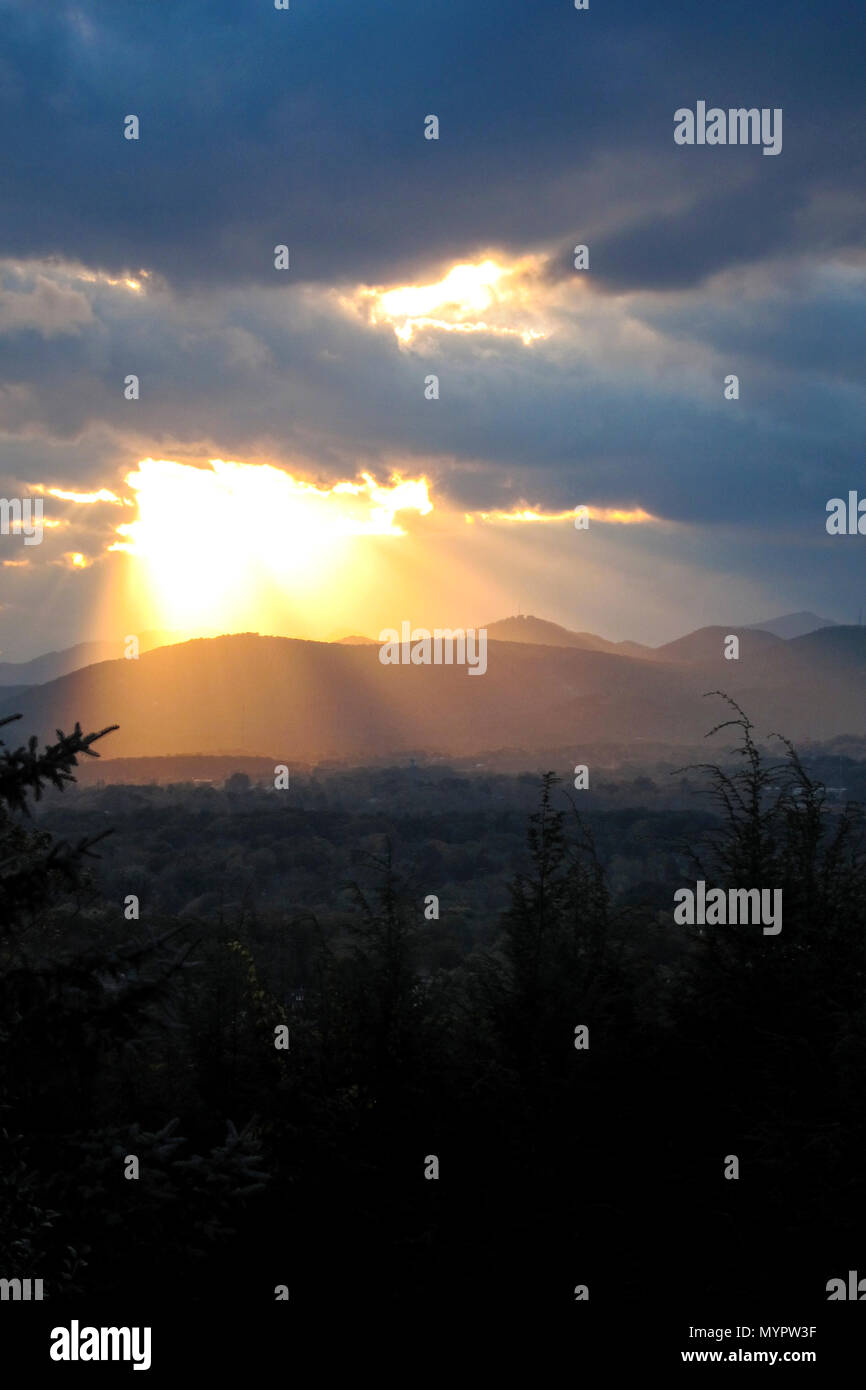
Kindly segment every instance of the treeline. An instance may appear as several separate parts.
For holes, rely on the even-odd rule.
[[[694,844],[668,847],[683,884],[782,888],[785,925],[777,937],[753,927],[676,928],[657,905],[612,890],[589,823],[551,773],[541,779],[522,857],[500,906],[472,929],[451,961],[430,961],[429,934],[438,929],[431,887],[404,873],[400,840],[377,840],[362,851],[337,920],[304,910],[188,913],[181,921],[137,911],[131,886],[121,911],[101,895],[96,832],[63,846],[26,819],[27,803],[46,787],[66,785],[101,733],[0,755],[0,1144],[1,1276],[43,1277],[49,1295],[160,1291],[191,1302],[229,1288],[260,1303],[281,1284],[310,1309],[348,1298],[383,1308],[488,1301],[569,1303],[578,1284],[614,1304],[664,1296],[678,1280],[707,1296],[774,1289],[816,1307],[829,1277],[856,1266],[864,1206],[862,1093],[866,1076],[866,911],[859,811],[833,808],[790,746],[770,765],[747,718],[734,706],[742,766],[703,770],[712,813],[692,825]]]

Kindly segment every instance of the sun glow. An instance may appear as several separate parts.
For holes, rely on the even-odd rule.
[[[35,490],[57,499],[73,502],[77,504],[92,505],[98,502],[106,502],[119,505],[121,500],[112,492],[104,488],[99,491],[85,494],[54,488],[46,488],[36,485]]]
[[[150,272],[146,270],[139,270],[137,277],[131,276],[112,277],[103,272],[94,272],[84,267],[79,266],[71,268],[71,274],[77,279],[87,283],[104,284],[114,287],[122,286],[135,293],[142,293],[144,288],[141,280],[147,280],[150,276]]]
[[[359,291],[356,303],[368,304],[370,323],[390,323],[400,343],[409,344],[418,330],[427,329],[463,333],[486,333],[520,338],[526,346],[545,336],[544,332],[526,324],[518,327],[513,324],[515,309],[528,318],[532,305],[531,274],[538,269],[538,258],[528,256],[507,266],[488,258],[481,262],[457,264],[440,280],[431,284],[403,286],[390,289],[364,288]]]
[[[125,480],[136,496],[138,518],[115,529],[122,538],[108,548],[131,555],[146,569],[157,621],[204,632],[234,630],[241,624],[277,625],[293,600],[314,600],[318,611],[333,602],[341,587],[356,581],[365,560],[363,537],[398,537],[406,534],[396,520],[400,512],[432,512],[426,480],[393,478],[390,486],[382,486],[366,472],[360,482],[343,482],[321,489],[270,466],[211,460],[207,469],[165,460],[144,459]]]
[[[487,522],[554,522],[573,521],[579,509],[573,509],[556,512],[543,512],[528,508],[519,508],[509,512],[502,511],[465,513],[465,520],[471,524],[477,519]],[[584,510],[589,520],[611,524],[628,525],[655,522],[659,519],[641,508],[625,509],[587,506]]]

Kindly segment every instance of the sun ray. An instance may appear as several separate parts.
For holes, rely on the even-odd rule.
[[[143,459],[126,480],[135,495],[137,517],[114,528],[119,538],[108,549],[126,553],[147,581],[157,611],[155,621],[191,629],[230,631],[249,624],[253,613],[258,624],[280,626],[285,619],[286,605],[304,599],[315,603],[319,614],[337,606],[341,586],[355,583],[369,558],[364,538],[399,538],[406,534],[397,517],[410,511],[423,516],[433,510],[425,478],[405,479],[396,474],[386,486],[365,472],[359,481],[344,481],[330,487],[318,487],[271,466],[212,459],[206,469],[167,460]]]

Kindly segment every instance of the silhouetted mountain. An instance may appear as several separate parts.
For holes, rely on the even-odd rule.
[[[363,646],[372,645],[379,646],[380,644],[377,639],[372,638],[362,635],[348,635],[336,640],[338,644],[357,646]]]
[[[61,651],[50,652],[26,662],[0,662],[0,687],[22,688],[54,680],[69,673],[97,663],[122,657],[124,652],[124,638],[119,638],[110,642],[94,642],[82,643]],[[154,630],[138,634],[140,650],[144,652],[172,643],[176,638],[174,634]]]
[[[708,626],[654,649],[652,655],[658,660],[693,663],[702,662],[713,662],[724,653],[725,639],[730,635],[737,635],[740,645],[740,660],[761,654],[775,647],[781,649],[784,645],[783,641],[769,633],[745,627],[725,626]]]
[[[418,751],[456,757],[497,749],[525,750],[527,767],[534,766],[534,749],[574,745],[576,758],[582,744],[617,740],[633,747],[647,740],[678,745],[699,743],[717,712],[700,697],[719,688],[739,699],[763,734],[779,729],[791,737],[821,739],[866,732],[866,703],[862,700],[866,629],[832,628],[787,643],[763,633],[742,632],[740,660],[724,659],[725,628],[706,629],[681,642],[684,658],[644,660],[583,649],[490,641],[487,674],[471,676],[465,666],[384,666],[370,647],[243,635],[198,640],[149,652],[136,661],[119,660],[100,663],[2,701],[0,713],[24,713],[23,729],[49,737],[79,720],[87,729],[120,723],[104,752],[113,757],[243,753],[305,763],[331,759],[356,762]]]
[[[854,625],[836,625],[820,629],[792,640],[790,646],[799,659],[805,659],[818,665],[825,666],[831,664],[838,669],[849,668],[862,668],[866,663],[866,627]]]
[[[516,642],[539,645],[580,648],[586,650],[605,651],[621,655],[648,656],[651,649],[638,643],[626,641],[616,643],[592,633],[572,631],[552,622],[529,615],[518,615],[486,624],[489,640]]]
[[[110,643],[92,642],[79,644],[59,652],[50,652],[26,662],[16,663],[0,661],[0,687],[15,686],[20,688],[56,679],[72,671],[121,655],[124,648],[120,642]]]
[[[752,630],[758,629],[769,632],[778,637],[789,640],[802,636],[822,628],[836,625],[834,620],[825,619],[806,611],[786,615],[770,620],[748,625]]]

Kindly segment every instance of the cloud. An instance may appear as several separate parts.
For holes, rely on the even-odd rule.
[[[497,244],[513,254],[593,238],[604,283],[634,288],[690,282],[721,267],[771,255],[799,240],[803,210],[823,196],[825,245],[860,242],[860,231],[839,203],[862,154],[859,83],[864,45],[860,11],[851,3],[836,4],[831,25],[820,10],[803,12],[794,26],[781,0],[756,8],[743,1],[696,10],[691,0],[649,10],[633,0],[591,17],[566,5],[528,6],[521,0],[467,6],[463,0],[443,0],[421,17],[413,7],[359,5],[353,0],[281,11],[226,0],[167,0],[144,11],[134,0],[92,0],[87,9],[23,0],[4,5],[6,86],[0,85],[0,120],[17,138],[5,141],[0,206],[0,254],[58,256],[121,273],[145,264],[179,287],[252,283],[274,286],[273,245],[291,244],[293,279],[329,283],[417,283],[421,264],[473,258],[480,248]],[[673,146],[673,112],[699,96],[727,105],[781,106],[786,113],[783,156],[763,161],[752,148],[684,149]],[[432,110],[442,122],[439,141],[423,139],[424,117]],[[123,139],[123,119],[133,112],[142,122],[139,141]]]
[[[781,524],[808,514],[857,470],[864,421],[863,356],[857,325],[866,303],[866,266],[785,262],[716,276],[699,289],[611,296],[592,292],[583,272],[561,282],[518,260],[503,264],[496,301],[480,308],[459,300],[413,318],[413,290],[381,287],[372,302],[362,285],[350,293],[319,286],[289,285],[276,297],[256,286],[183,296],[151,277],[136,291],[67,265],[30,267],[30,278],[77,284],[91,311],[73,340],[0,333],[0,371],[9,384],[0,397],[0,426],[9,437],[4,454],[8,476],[74,493],[112,489],[141,457],[157,454],[191,463],[219,456],[273,464],[322,484],[394,471],[428,475],[441,498],[462,511],[567,510],[577,505],[636,510],[673,521],[717,523],[771,512]],[[723,383],[731,371],[740,376],[740,400],[725,401]],[[133,371],[140,380],[140,399],[126,400],[123,383]],[[446,274],[419,281],[425,304],[432,284],[453,283]],[[477,332],[452,332],[464,310]],[[429,375],[439,377],[439,400],[426,399]],[[376,317],[387,303],[401,311]]]
[[[832,595],[853,592],[853,552],[822,546],[824,502],[862,479],[865,259],[863,245],[862,11],[847,0],[827,12],[740,0],[699,9],[689,0],[648,8],[634,0],[580,14],[567,4],[445,0],[435,6],[295,5],[286,12],[224,0],[93,0],[85,7],[39,0],[0,0],[5,32],[0,64],[0,121],[6,134],[0,180],[0,497],[44,485],[64,532],[45,540],[44,559],[79,554],[93,564],[4,567],[4,622],[35,612],[85,612],[120,510],[104,498],[85,507],[68,494],[124,493],[124,476],[148,455],[200,466],[213,456],[275,466],[324,488],[344,479],[426,476],[437,509],[477,513],[644,512],[666,524],[606,527],[609,562],[658,605],[682,601],[683,574],[708,576],[706,603],[739,568],[744,603],[766,599],[765,578],[800,607],[832,609]],[[673,111],[696,101],[784,108],[784,152],[773,160],[750,148],[684,149],[673,145]],[[543,552],[562,557],[559,527],[500,524],[532,572]],[[505,269],[475,296],[448,276],[486,261]],[[423,140],[426,113],[440,116],[440,141]],[[140,116],[140,141],[122,138],[126,114]],[[292,269],[275,271],[273,247],[286,242]],[[590,270],[573,269],[575,244],[590,246]],[[723,379],[740,376],[740,400],[724,401]],[[126,401],[122,383],[136,373],[141,398]],[[439,399],[424,397],[429,374],[439,377]]]
[[[78,333],[83,326],[92,322],[92,311],[86,296],[81,292],[58,283],[47,275],[38,273],[31,275],[28,285],[17,286],[7,281],[0,283],[0,334],[9,335],[32,329],[47,338]]]

